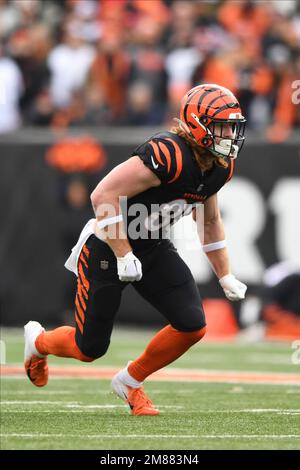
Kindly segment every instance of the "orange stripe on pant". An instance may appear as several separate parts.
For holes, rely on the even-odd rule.
[[[80,262],[78,265],[78,272],[80,280],[87,291],[88,293],[89,287],[89,281],[87,280],[83,270],[82,264]]]
[[[78,327],[81,333],[82,335],[83,333],[83,326],[79,319],[79,316],[76,310],[75,311],[75,320]]]
[[[83,326],[85,322],[85,313],[87,308],[85,299],[88,300],[88,293],[90,285],[88,280],[87,280],[84,272],[83,265],[84,263],[88,268],[88,265],[82,253],[81,253],[78,265],[77,293],[75,300],[75,317],[76,323],[82,335],[83,333]],[[84,245],[83,250],[88,258],[89,252]]]
[[[81,289],[80,290],[84,296],[86,300],[88,297],[88,292],[85,287],[84,287],[79,273],[77,280],[77,289]]]
[[[77,291],[78,298],[79,297],[82,308],[85,313],[86,310],[86,303],[84,299],[82,294],[83,290],[82,286],[79,282],[78,284]],[[86,299],[88,298],[87,296]]]
[[[88,265],[86,259],[85,260],[84,256],[82,252],[79,258],[80,261],[84,264],[87,269],[88,267]]]
[[[82,249],[82,250],[86,256],[88,258],[89,258],[90,252],[86,246],[85,244]]]
[[[87,301],[88,297],[88,293],[86,291],[79,278],[78,279],[77,286],[77,290],[80,291],[81,294]]]
[[[85,318],[85,313],[82,309],[79,303],[77,295],[76,294],[75,303],[77,310],[79,316],[83,324],[84,324]]]

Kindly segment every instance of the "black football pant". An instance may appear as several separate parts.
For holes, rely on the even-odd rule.
[[[107,351],[109,344],[115,317],[120,304],[122,291],[129,284],[119,280],[117,272],[117,259],[108,245],[92,235],[87,241],[81,253],[78,264],[78,276],[75,306],[76,330],[76,342],[81,352],[87,356],[95,358],[101,357]],[[143,275],[141,281],[132,283],[134,288],[167,319],[171,326],[180,331],[187,332],[199,330],[205,326],[205,319],[200,296],[193,277],[189,268],[178,254],[172,243],[168,240],[162,240],[146,251],[135,253],[142,263]]]

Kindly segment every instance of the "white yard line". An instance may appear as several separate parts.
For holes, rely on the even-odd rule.
[[[238,438],[247,439],[281,439],[300,438],[300,434],[266,434],[262,435],[256,434],[249,434],[245,435],[231,434],[216,435],[192,434],[191,435],[179,434],[172,435],[166,434],[130,434],[126,435],[122,434],[94,434],[84,436],[85,439],[100,439],[107,438],[111,439],[138,438],[142,439],[151,438],[164,438],[171,439],[169,438],[198,439],[240,439]],[[2,438],[16,437],[23,438],[47,438],[49,437],[56,438],[69,437],[82,439],[82,436],[78,434],[61,434],[25,433],[1,433],[0,436]]]
[[[73,396],[77,394],[84,395],[92,395],[97,398],[97,395],[108,395],[111,393],[110,390],[103,390],[91,391],[93,390],[87,391],[86,390],[80,391],[76,391],[72,390],[66,391],[56,391],[42,390],[38,390],[32,389],[34,390],[30,392],[28,391],[23,391],[3,390],[1,391],[2,395],[8,395],[6,396],[13,395],[19,396],[38,395],[47,395],[51,396],[64,395],[71,395]]]
[[[8,401],[0,403],[7,406],[18,404],[49,404],[60,405],[60,409],[52,410],[54,409],[26,410],[9,410],[1,409],[2,413],[54,413],[75,413],[88,412],[94,409],[103,409],[110,410],[118,408],[127,408],[126,404],[115,405],[107,404],[109,405],[91,404],[87,405],[76,402],[55,402],[35,401],[21,402]],[[296,415],[300,415],[300,409],[278,409],[274,408],[268,409],[227,409],[223,410],[209,409],[187,408],[183,406],[163,405],[156,405],[160,409],[176,410],[178,412],[196,412],[200,414],[227,414],[246,413],[244,414],[253,413],[258,414],[263,413]],[[62,408],[67,408],[67,410],[61,409]]]
[[[65,405],[63,406],[70,405],[76,405],[80,403],[78,402],[71,402],[42,400],[29,400],[25,401],[17,400],[6,400],[0,402],[1,405],[15,405],[19,404],[26,405],[34,404],[34,405],[38,404],[45,405],[43,404],[60,405]]]

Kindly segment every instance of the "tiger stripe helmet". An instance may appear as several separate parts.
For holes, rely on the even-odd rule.
[[[244,135],[245,125],[246,121],[241,112],[240,104],[234,94],[226,88],[215,84],[202,84],[189,90],[183,98],[181,103],[180,120],[184,127],[194,138],[200,146],[208,150],[218,157],[235,159],[242,147],[245,139]]]

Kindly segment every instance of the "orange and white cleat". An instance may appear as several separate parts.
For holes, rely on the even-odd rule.
[[[38,322],[34,321],[29,321],[24,327],[25,348],[24,351],[24,365],[26,373],[29,379],[34,385],[38,387],[42,387],[46,385],[48,381],[48,373],[49,375],[47,360],[47,356],[44,356],[39,353],[36,348],[35,345],[36,338],[45,330]]]
[[[143,387],[135,388],[128,386],[118,377],[118,373],[113,377],[111,385],[113,390],[115,394],[123,400],[129,405],[132,415],[139,416],[152,416],[159,415],[159,410],[155,408],[155,407],[151,400],[146,395]]]

